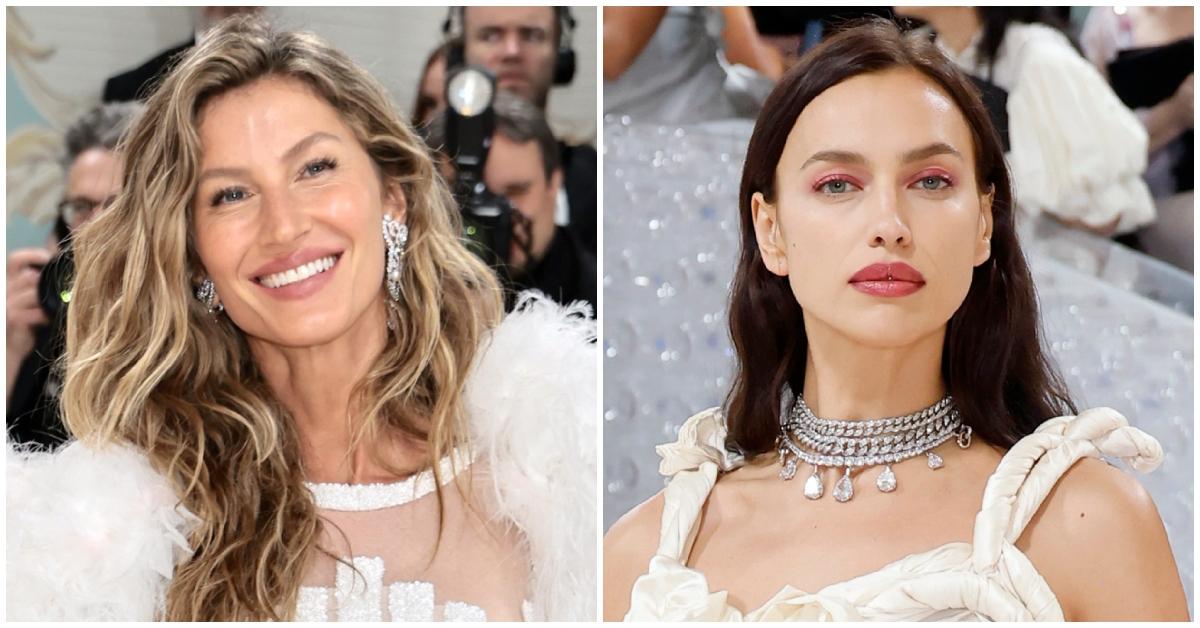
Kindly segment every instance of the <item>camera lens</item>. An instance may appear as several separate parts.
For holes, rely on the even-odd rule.
[[[39,302],[53,325],[57,325],[60,318],[65,316],[66,309],[71,297],[71,283],[74,273],[73,251],[70,247],[66,247],[42,270],[38,286]]]

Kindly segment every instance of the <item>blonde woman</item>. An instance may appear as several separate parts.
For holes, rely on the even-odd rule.
[[[8,619],[327,620],[594,619],[594,350],[586,315],[533,298],[502,322],[499,288],[491,272],[460,243],[457,211],[420,141],[399,117],[379,84],[343,54],[309,34],[274,31],[258,18],[236,18],[215,29],[160,85],[123,144],[127,165],[122,195],[75,240],[78,271],[68,319],[64,415],[76,441],[51,454],[8,454]]]

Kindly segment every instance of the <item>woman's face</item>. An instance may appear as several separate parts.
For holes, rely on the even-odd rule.
[[[406,201],[398,188],[384,189],[379,172],[353,132],[330,105],[306,84],[291,78],[268,77],[217,96],[204,105],[197,120],[203,153],[192,208],[197,252],[231,320],[250,337],[280,346],[303,347],[325,344],[343,335],[357,323],[384,325],[383,293],[384,249],[380,224],[385,211],[403,221]]]
[[[445,104],[444,100],[446,60],[444,56],[438,56],[430,63],[426,73],[421,80],[419,96],[424,107],[426,107],[421,123],[428,124],[444,109]]]
[[[974,268],[990,257],[991,193],[981,194],[976,182],[972,137],[967,122],[951,98],[934,83],[916,71],[899,69],[853,77],[823,92],[806,107],[791,130],[775,173],[777,194],[774,204],[755,193],[752,203],[756,233],[764,262],[771,272],[786,277],[804,313],[808,334],[829,330],[871,347],[901,347],[941,330],[966,297]]]

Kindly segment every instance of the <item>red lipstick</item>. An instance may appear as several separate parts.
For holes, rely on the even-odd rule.
[[[867,295],[887,297],[900,297],[909,295],[921,289],[925,283],[923,276],[914,268],[902,262],[884,263],[870,265],[861,269],[850,278],[849,282],[852,287]]]

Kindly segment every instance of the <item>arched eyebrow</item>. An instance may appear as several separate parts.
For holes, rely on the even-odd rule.
[[[341,142],[340,138],[332,134],[320,131],[311,134],[298,142],[286,151],[281,157],[281,161],[290,161],[317,142],[329,140],[337,142]]]
[[[815,153],[799,168],[803,170],[814,163],[823,161],[827,162],[848,164],[861,166],[867,164],[867,159],[862,154],[850,151],[834,150],[826,150]],[[965,162],[960,152],[945,142],[935,142],[925,146],[905,152],[901,158],[902,163],[909,163],[926,159],[934,156],[946,154]]]
[[[926,146],[906,152],[902,157],[902,163],[909,163],[926,159],[934,156],[946,154],[956,158],[961,161],[965,161],[960,152],[948,144],[943,142],[936,142]]]
[[[280,161],[290,161],[313,145],[321,141],[329,141],[342,142],[340,137],[326,132],[317,131],[299,141],[282,154]],[[202,172],[197,179],[197,185],[210,178],[225,176],[233,178],[246,175],[247,170],[240,168],[214,168]]]

